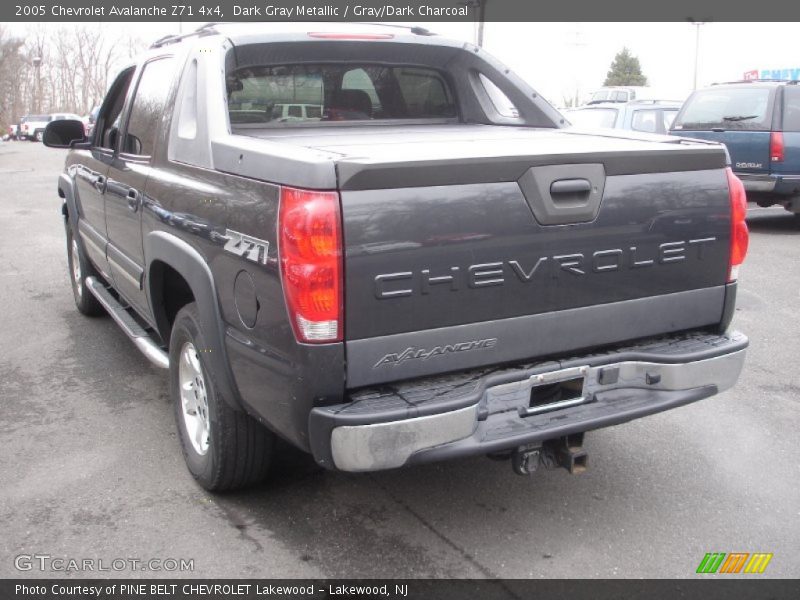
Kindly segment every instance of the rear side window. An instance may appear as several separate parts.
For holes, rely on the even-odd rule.
[[[574,125],[579,127],[600,128],[613,128],[616,122],[618,110],[613,108],[605,108],[601,109],[589,109],[572,111],[568,113],[568,119]]]
[[[151,156],[154,148],[158,127],[164,112],[173,72],[173,62],[171,58],[162,58],[146,64],[143,71],[135,93],[126,132],[121,151],[127,154],[142,156]]]
[[[426,68],[348,63],[342,64],[265,66],[240,69],[229,74],[226,79],[230,124],[265,124],[272,126],[302,122],[351,121],[454,118],[457,114],[453,95],[447,82],[438,71]]]
[[[728,130],[769,130],[771,122],[771,101],[773,90],[762,87],[718,87],[695,92],[687,101],[673,126],[673,130],[707,130],[717,128]]]
[[[800,88],[793,86],[786,86],[784,89],[783,112],[783,131],[800,132]]]
[[[637,110],[633,112],[631,124],[631,128],[636,131],[654,133],[658,132],[658,126],[657,122],[659,115],[657,110],[651,110]]]

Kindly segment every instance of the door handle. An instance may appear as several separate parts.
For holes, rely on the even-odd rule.
[[[127,194],[128,207],[131,211],[136,212],[139,207],[139,195],[138,191],[134,189],[130,189]]]
[[[575,179],[566,179],[555,181],[551,184],[550,189],[551,195],[562,194],[576,194],[587,193],[591,191],[591,183],[586,179],[579,178]]]
[[[96,190],[101,193],[104,191],[106,182],[105,177],[101,176],[97,176],[94,180],[93,184]]]

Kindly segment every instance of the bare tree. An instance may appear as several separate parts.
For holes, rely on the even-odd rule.
[[[23,46],[23,41],[12,37],[2,25],[0,25],[0,123],[5,128],[8,124],[15,123],[19,116],[17,112],[21,109],[24,102],[24,90],[19,84],[19,78],[24,65]]]
[[[20,117],[33,111],[47,113],[58,111],[87,114],[103,99],[111,79],[119,68],[146,46],[142,41],[129,35],[109,35],[107,29],[86,25],[72,25],[59,27],[49,24],[29,27],[24,40],[15,39],[0,25],[0,124],[5,125],[17,122]]]

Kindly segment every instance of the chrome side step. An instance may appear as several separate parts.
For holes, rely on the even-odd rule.
[[[145,330],[109,292],[103,284],[94,277],[85,278],[85,285],[129,338],[151,363],[160,368],[169,369],[169,357],[156,343]]]

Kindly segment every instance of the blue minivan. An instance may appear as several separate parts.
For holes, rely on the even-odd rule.
[[[800,216],[800,86],[798,81],[754,80],[720,84],[696,91],[687,99],[670,128],[671,135],[722,142],[727,146],[734,172],[744,183],[749,199],[763,206],[781,204],[788,210]]]

